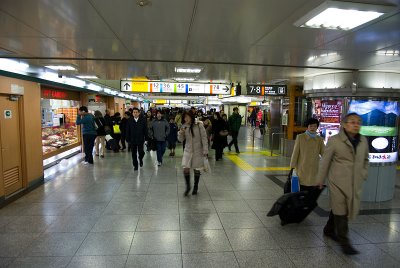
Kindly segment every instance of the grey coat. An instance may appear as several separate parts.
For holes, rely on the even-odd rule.
[[[166,141],[169,134],[170,129],[169,124],[165,119],[157,120],[159,119],[154,119],[151,124],[150,131],[150,136],[158,141]]]
[[[185,168],[204,169],[204,155],[208,153],[208,141],[206,131],[204,127],[202,122],[196,122],[193,127],[193,137],[189,127],[185,125],[185,132],[178,132],[178,140],[182,142],[186,140],[185,148],[182,160],[182,166]]]

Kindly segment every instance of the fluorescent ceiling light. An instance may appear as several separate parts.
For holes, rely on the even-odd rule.
[[[90,83],[92,84],[90,84],[86,87],[90,90],[98,92],[102,90],[102,87],[99,86],[95,84]]]
[[[385,6],[368,4],[349,2],[330,1],[326,1],[315,9],[311,11],[296,22],[295,25],[299,27],[320,28],[342,30],[350,30],[375,19],[391,11],[393,7],[389,6]]]
[[[191,77],[180,77],[178,78],[174,78],[174,80],[179,81],[195,81],[195,78]]]
[[[81,79],[98,79],[99,77],[95,75],[77,75],[76,77],[80,78]]]
[[[0,69],[10,71],[21,71],[26,70],[29,68],[29,64],[15,60],[8,59],[2,58],[4,59],[0,59]]]
[[[45,67],[53,70],[62,71],[73,71],[77,70],[74,66],[70,65],[46,65]]]
[[[379,51],[375,54],[382,56],[398,56],[400,55],[400,51],[398,50],[389,50],[385,51]]]
[[[175,72],[180,73],[192,73],[199,74],[202,70],[202,68],[196,68],[180,67],[175,67]]]
[[[335,52],[331,52],[333,53],[324,53],[318,56],[312,56],[307,59],[307,61],[313,61],[319,58],[334,56],[336,56],[339,54]]]

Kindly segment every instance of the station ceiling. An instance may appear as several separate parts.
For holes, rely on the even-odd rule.
[[[257,82],[278,83],[282,81],[301,83],[305,76],[337,70],[383,70],[400,71],[400,56],[377,55],[379,51],[400,50],[400,0],[356,0],[361,3],[393,5],[393,11],[371,22],[349,31],[303,28],[294,26],[295,21],[325,1],[316,0],[151,0],[151,5],[139,6],[137,0],[1,0],[0,4],[0,56],[26,59],[29,63],[42,66],[55,63],[68,63],[77,66],[79,74],[95,74],[100,77],[99,82],[119,89],[120,78],[143,76],[164,79],[178,77],[173,68],[180,66],[194,66],[203,68],[198,80]]]

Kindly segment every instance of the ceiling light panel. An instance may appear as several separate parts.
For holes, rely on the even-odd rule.
[[[326,1],[315,9],[311,11],[296,22],[295,25],[299,27],[319,28],[341,30],[350,30],[375,19],[393,10],[393,7],[389,6],[374,5],[350,2]]]
[[[398,50],[388,50],[384,51],[377,51],[376,54],[382,56],[398,56],[400,55],[400,51]]]
[[[195,81],[196,79],[192,77],[177,77],[179,78],[174,78],[174,80],[179,81]]]
[[[75,67],[71,65],[46,65],[45,67],[53,70],[62,71],[73,71],[77,70],[76,67]]]
[[[77,75],[76,77],[80,78],[81,79],[98,79],[99,77],[95,75]]]
[[[178,73],[190,73],[199,74],[202,70],[202,68],[197,68],[181,67],[175,67],[175,72]]]

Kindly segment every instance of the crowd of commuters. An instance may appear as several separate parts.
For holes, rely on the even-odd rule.
[[[242,121],[242,117],[239,113],[238,108],[234,108],[232,115],[228,118],[226,114],[222,111],[210,110],[205,114],[202,110],[193,107],[189,110],[177,109],[162,109],[162,110],[151,108],[145,113],[142,109],[134,108],[125,112],[123,118],[118,111],[113,116],[107,109],[104,116],[100,111],[95,111],[94,116],[89,113],[87,107],[80,107],[80,115],[77,120],[77,124],[82,126],[83,140],[85,151],[85,164],[93,164],[93,156],[91,153],[95,146],[95,155],[104,158],[106,149],[117,153],[127,149],[132,152],[134,170],[138,170],[139,166],[143,166],[143,157],[145,153],[145,144],[147,151],[155,150],[157,153],[157,165],[161,167],[166,149],[169,148],[169,156],[175,156],[176,143],[181,142],[185,151],[189,138],[179,139],[179,134],[182,129],[193,123],[192,128],[200,123],[205,132],[204,137],[205,141],[204,146],[207,146],[207,150],[211,148],[215,150],[215,159],[218,161],[222,160],[224,148],[228,147],[230,151],[233,144],[235,147],[236,153],[240,153],[237,140],[239,131]],[[228,145],[228,135],[232,135],[232,140]],[[189,151],[193,144],[189,144]]]
[[[104,117],[98,110],[93,115],[89,113],[87,107],[80,107],[76,124],[82,125],[82,129],[85,157],[85,164],[93,164],[93,147],[95,146],[95,156],[104,157],[106,136],[110,135],[117,145],[108,147],[116,152],[126,149],[126,141],[132,153],[134,171],[143,166],[144,146],[147,141],[147,150],[157,150],[157,165],[161,166],[163,162],[163,157],[168,144],[171,157],[175,156],[176,142],[181,142],[183,146],[183,155],[182,160],[183,174],[186,184],[185,197],[192,191],[192,195],[197,195],[201,172],[205,167],[210,147],[215,150],[215,161],[221,161],[225,146],[231,151],[231,146],[235,146],[236,153],[240,153],[237,140],[243,117],[239,113],[238,108],[234,108],[232,115],[228,118],[224,112],[208,111],[206,115],[200,110],[193,108],[187,111],[177,109],[173,110],[168,109],[160,110],[151,109],[145,113],[137,108],[132,109],[124,114],[123,119],[118,112],[111,116],[108,110]],[[345,254],[351,255],[359,253],[351,244],[348,236],[349,230],[348,223],[349,219],[354,219],[359,211],[362,186],[367,177],[368,171],[368,158],[369,148],[367,139],[360,134],[361,124],[361,117],[354,113],[350,113],[343,118],[341,130],[338,135],[330,137],[326,146],[323,139],[318,134],[319,122],[316,118],[308,120],[306,133],[297,135],[290,165],[299,177],[300,191],[312,191],[313,187],[324,188],[326,179],[328,185],[331,209],[328,221],[323,230],[324,235],[338,242]],[[192,168],[194,172],[194,184],[192,189],[190,176]],[[228,145],[228,135],[233,138]],[[253,125],[254,116],[249,115]]]

